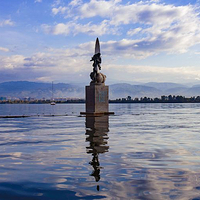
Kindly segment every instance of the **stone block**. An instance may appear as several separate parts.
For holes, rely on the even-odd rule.
[[[109,90],[108,86],[106,86],[103,84],[91,84],[90,86],[86,86],[86,113],[107,113],[109,110],[109,100],[108,96],[109,92],[108,90]]]

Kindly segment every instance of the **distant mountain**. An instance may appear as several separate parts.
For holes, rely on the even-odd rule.
[[[11,82],[8,82],[0,83],[0,96],[13,97],[21,98],[24,97],[29,97],[41,99],[42,98],[51,98],[52,96],[52,84],[50,83],[40,83],[24,81],[15,81]],[[73,97],[74,98],[79,97],[83,97],[84,95],[84,88],[77,86],[69,84],[62,83],[58,83],[53,85],[54,90],[53,95],[55,97],[63,98],[69,97],[69,98]]]
[[[186,92],[185,90],[185,94],[187,94],[189,96],[200,96],[200,85],[196,85],[188,89],[187,90]]]
[[[193,88],[200,87],[200,84],[196,84],[191,87]]]
[[[188,87],[180,84],[172,83],[160,83],[153,82],[144,84],[134,85],[126,83],[112,84],[109,88],[109,95],[110,99],[125,98],[130,95],[132,98],[148,97],[154,98],[155,97],[159,97],[162,95],[180,95],[188,97],[195,96],[200,96],[200,85],[195,85],[192,87]],[[52,97],[52,83],[43,83],[23,81],[16,81],[14,82],[8,82],[0,83],[0,97],[9,97],[13,98],[15,97],[19,98],[30,97],[40,99],[44,98],[49,99]],[[54,84],[54,98],[85,98],[85,84],[79,85],[70,84],[62,83]]]
[[[188,88],[184,85],[175,83],[167,82],[157,83],[159,82],[151,82],[143,84],[146,86],[153,87],[159,90],[165,91],[175,88]]]
[[[141,97],[145,97],[143,96],[150,97],[160,97],[158,96],[162,95],[162,91],[155,88],[141,85],[136,85],[124,84],[120,83],[122,84],[116,84],[110,85],[110,99],[122,98],[124,97],[131,96],[132,98]]]
[[[174,87],[176,88],[171,88],[166,90],[165,89],[163,93],[166,95],[176,95],[174,96],[180,95],[184,95],[189,96],[187,95],[188,93],[187,94],[188,88],[186,87]]]

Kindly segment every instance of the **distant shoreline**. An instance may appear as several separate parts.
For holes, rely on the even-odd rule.
[[[176,104],[181,103],[185,104],[194,103],[192,104],[196,103],[200,103],[200,102],[109,102],[109,104]],[[0,105],[21,105],[19,104],[23,105],[25,104],[28,105],[50,105],[52,104],[44,103],[0,103]],[[71,102],[69,103],[55,103],[58,104],[86,104],[82,102]]]
[[[109,100],[109,103],[200,103],[200,96],[194,97],[190,97],[190,98],[182,96],[171,96],[173,95],[165,96],[164,95],[159,98],[152,98],[146,97],[136,98],[132,99],[131,96],[129,96],[125,98],[121,98],[113,100]],[[50,99],[46,100],[40,100],[34,99],[36,100],[6,100],[0,101],[0,104],[50,104],[51,102],[51,100]],[[61,103],[65,104],[72,103],[85,103],[85,99],[76,99],[62,100],[58,100],[54,99],[54,102],[57,104],[61,104]]]
[[[112,101],[113,100],[109,101],[109,104],[157,104],[161,103],[164,104],[171,103],[169,104],[185,103],[183,104],[190,103],[200,103],[200,102],[124,102]],[[23,104],[32,105],[37,104],[37,105],[41,104],[42,105],[47,104],[47,105],[49,104],[50,106],[50,103],[0,103],[0,105],[6,105],[11,104],[9,105]],[[56,101],[56,104],[85,104],[85,102],[63,102],[57,103]]]

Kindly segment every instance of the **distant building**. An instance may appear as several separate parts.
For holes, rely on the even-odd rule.
[[[36,98],[28,97],[28,99],[26,100],[30,101],[34,101],[35,99]]]
[[[128,95],[127,100],[130,101],[132,100],[130,95],[129,97]]]

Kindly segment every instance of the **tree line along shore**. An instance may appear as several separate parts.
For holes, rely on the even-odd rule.
[[[164,95],[159,98],[156,97],[156,98],[145,97],[137,98],[132,99],[131,96],[129,96],[125,98],[121,98],[113,100],[109,100],[109,103],[200,103],[200,96],[194,97],[187,97],[179,95],[178,96],[172,95],[174,96],[170,95],[166,96]],[[49,100],[44,99],[40,100],[41,99],[30,99],[32,100],[26,99],[25,100],[21,99],[7,100],[3,99],[5,100],[0,100],[0,104],[50,104],[52,100],[48,99]],[[55,98],[54,102],[58,104],[61,103],[85,103],[85,99],[79,99],[57,100]]]

